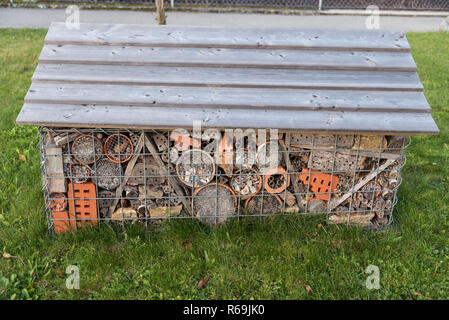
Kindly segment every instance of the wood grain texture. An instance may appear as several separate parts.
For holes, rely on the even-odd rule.
[[[55,22],[51,24],[45,40],[46,44],[79,44],[141,46],[163,46],[241,48],[313,49],[320,48],[331,50],[396,51],[410,51],[410,47],[404,33],[400,31],[352,30],[332,30],[285,28],[240,28],[173,26],[162,26],[111,24],[81,24],[78,30],[68,30],[64,23]]]
[[[41,64],[37,66],[33,79],[34,83],[53,81],[62,83],[95,84],[149,85],[219,87],[252,88],[293,88],[298,89],[305,88],[312,89],[371,90],[422,91],[423,89],[416,72],[376,71],[300,70],[276,69],[219,68],[191,67],[130,66],[108,65],[51,64]]]
[[[430,107],[423,93],[423,89],[404,33],[394,31],[318,30],[192,27],[107,24],[82,24],[79,30],[68,30],[63,23],[53,23],[48,32],[32,82],[17,122],[23,124],[35,124],[44,126],[155,129],[191,128],[193,120],[201,120],[204,128],[275,128],[285,131],[302,131],[318,133],[364,133],[410,135],[438,133],[438,129],[430,114]]]
[[[39,58],[39,62],[52,63],[70,63],[124,65],[151,66],[179,66],[202,67],[235,67],[303,69],[332,70],[379,70],[416,71],[416,66],[409,52],[372,52],[350,51],[302,50],[247,49],[219,48],[190,48],[119,46],[67,45],[45,45]]]
[[[196,87],[145,86],[123,85],[95,85],[48,83],[33,83],[30,88],[25,98],[26,103],[73,104],[132,105],[154,107],[154,106],[202,108],[207,107],[211,108],[270,109],[320,110],[325,109],[346,111],[409,112],[430,112],[430,107],[422,92],[368,91],[336,90],[277,89]]]
[[[37,124],[45,126],[81,127],[128,128],[144,129],[191,128],[194,120],[200,120],[203,128],[275,128],[285,131],[290,130],[312,132],[345,133],[354,132],[367,133],[412,135],[417,134],[438,134],[438,128],[429,113],[405,113],[314,111],[225,109],[191,108],[179,108],[155,107],[149,112],[147,107],[128,106],[86,105],[58,105],[58,112],[55,112],[55,105],[43,104],[31,104],[25,103],[17,119],[18,124]]]
[[[62,148],[52,147],[45,147],[46,165],[46,173],[48,184],[48,191],[50,194],[55,193],[63,193],[67,192],[67,182],[65,178],[63,160],[62,152]]]

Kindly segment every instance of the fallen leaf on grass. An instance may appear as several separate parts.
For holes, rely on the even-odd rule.
[[[307,292],[311,292],[312,291],[312,287],[311,289],[310,285],[304,283],[300,280],[299,279],[298,284],[303,285],[305,289]]]
[[[17,256],[13,256],[10,254],[6,252],[4,252],[2,256],[3,258],[8,259],[13,259],[17,258]]]
[[[421,298],[428,299],[428,298],[420,293],[415,291],[414,294],[416,296],[420,296]]]
[[[206,275],[203,279],[199,281],[197,285],[197,289],[201,289],[206,287],[210,278],[209,275]]]
[[[192,243],[189,241],[186,241],[182,242],[182,245],[187,248],[191,248],[192,247]]]
[[[64,271],[61,270],[57,270],[56,272],[61,275],[65,275]]]
[[[19,154],[19,159],[25,162],[27,161],[26,156],[22,154]]]

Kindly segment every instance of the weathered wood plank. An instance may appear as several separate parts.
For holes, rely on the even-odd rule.
[[[112,46],[70,45],[47,45],[43,48],[38,62],[53,63],[111,64],[115,65],[166,66],[217,67],[239,67],[305,69],[330,70],[382,70],[405,71],[416,71],[416,65],[410,53],[404,52],[368,52],[346,51],[304,50],[241,49],[211,48],[182,48],[160,47]]]
[[[64,23],[51,23],[45,42],[49,44],[81,44],[139,46],[171,46],[198,47],[263,48],[296,49],[318,48],[338,50],[402,51],[409,51],[410,47],[404,33],[399,31],[353,30],[302,30],[295,28],[239,28],[176,26],[162,26],[111,24],[81,24],[80,29],[74,30],[67,29]]]
[[[191,128],[194,120],[200,120],[203,127],[222,128],[276,128],[280,130],[288,130],[314,132],[351,133],[356,132],[365,133],[410,135],[417,134],[437,134],[439,131],[430,113],[408,113],[356,112],[321,111],[263,110],[190,108],[156,107],[152,108],[129,106],[58,105],[58,112],[55,112],[55,105],[25,103],[17,119],[18,124],[30,124],[48,126],[93,127],[118,128],[155,128],[159,129],[184,127]]]
[[[173,128],[181,127],[190,128],[194,120],[201,120],[204,127],[231,128],[275,128],[292,131],[350,133],[406,134],[438,133],[438,129],[430,114],[430,108],[422,92],[423,87],[419,79],[406,37],[402,32],[368,31],[223,28],[129,25],[82,24],[80,30],[68,30],[63,23],[55,23],[50,27],[31,88],[26,97],[26,102],[17,120],[19,123],[74,127]]]
[[[276,88],[340,89],[345,90],[375,90],[422,91],[423,87],[416,72],[376,71],[299,70],[279,69],[218,68],[139,66],[95,65],[63,64],[47,64],[39,63],[33,76],[33,82],[55,81],[66,83],[142,85],[153,85],[219,87]]]
[[[46,165],[46,176],[48,183],[48,190],[50,194],[55,193],[63,193],[67,192],[67,185],[64,173],[63,165],[62,148],[52,147],[45,147]]]
[[[33,83],[30,88],[25,98],[25,102],[33,103],[84,104],[123,105],[148,106],[201,107],[219,108],[282,109],[311,110],[328,109],[346,111],[365,111],[430,112],[430,107],[423,93],[419,92],[362,91],[326,90],[284,89],[282,91],[278,89],[240,88],[223,88],[148,86],[100,85]]]

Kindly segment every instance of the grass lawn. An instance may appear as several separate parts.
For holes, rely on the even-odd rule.
[[[193,221],[178,221],[164,224],[154,232],[148,233],[136,226],[115,230],[108,226],[83,230],[77,233],[51,239],[47,234],[40,180],[37,128],[16,126],[15,121],[30,83],[46,30],[22,30],[0,29],[0,250],[15,257],[0,257],[0,299],[68,299],[73,298],[90,299],[115,298],[138,299],[422,299],[449,299],[449,112],[449,33],[413,33],[408,35],[427,97],[433,109],[432,113],[441,131],[441,135],[412,137],[403,174],[404,181],[399,190],[399,202],[395,209],[395,223],[390,230],[379,232],[366,232],[355,228],[327,225],[324,217],[295,217],[276,220],[232,222],[221,228],[210,228]],[[80,267],[80,290],[68,290],[65,286],[65,271],[68,264]],[[380,290],[368,290],[365,286],[367,275],[364,271],[369,264],[380,267]],[[195,286],[207,274],[211,278],[206,288],[199,290]],[[191,242],[191,247],[182,245],[186,241]]]

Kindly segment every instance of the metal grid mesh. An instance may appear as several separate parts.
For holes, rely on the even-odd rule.
[[[322,0],[322,9],[365,9],[371,5],[376,5],[382,10],[415,10],[422,9],[445,10],[449,9],[449,2],[446,0]]]
[[[449,1],[445,0],[321,0],[321,9],[365,9],[371,5],[376,5],[383,10],[449,10]],[[205,6],[234,7],[276,7],[300,9],[319,9],[320,4],[320,0],[174,0],[174,6]],[[82,0],[78,1],[68,0],[51,0],[51,2],[65,2],[95,3],[140,4],[155,4],[154,0]],[[167,7],[170,6],[171,0],[165,0]],[[43,2],[50,2],[45,0]]]
[[[140,223],[148,227],[152,222],[168,219],[195,218],[205,223],[218,224],[244,216],[261,217],[297,214],[326,214],[330,223],[340,223],[372,228],[382,228],[391,225],[393,209],[397,201],[396,192],[401,182],[400,171],[405,162],[404,150],[408,141],[406,137],[392,136],[342,135],[324,135],[300,133],[277,133],[268,135],[258,130],[216,132],[211,135],[209,130],[202,132],[173,131],[101,129],[64,129],[40,128],[43,186],[49,230],[61,233],[82,227],[86,223],[95,224],[110,221],[117,223]],[[98,154],[98,142],[105,146],[112,136],[115,142],[121,138],[132,145],[127,148],[116,148],[115,152],[120,161],[111,161],[106,147]],[[81,137],[91,137],[91,149],[84,145],[85,154],[73,153],[73,146]],[[91,163],[77,161],[86,155],[97,160]]]

